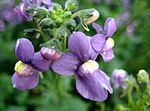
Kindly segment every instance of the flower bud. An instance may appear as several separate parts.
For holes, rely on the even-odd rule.
[[[125,84],[125,80],[127,76],[127,72],[125,70],[121,69],[117,69],[113,71],[112,74],[112,80],[115,88],[122,87],[122,88],[126,88]]]
[[[78,16],[82,19],[80,20],[84,20],[82,21],[86,24],[94,23],[93,22],[99,18],[99,12],[95,9],[91,8],[93,9],[85,9],[80,11],[73,14],[73,18],[77,16]]]
[[[75,20],[71,19],[69,20],[67,20],[65,24],[68,29],[74,30],[75,29],[77,25]]]
[[[149,81],[149,77],[148,73],[144,70],[140,70],[137,75],[137,79],[139,83],[148,83]]]
[[[50,48],[42,47],[40,51],[42,56],[43,56],[44,59],[51,60],[56,60],[60,58],[62,54],[59,52],[58,52],[54,49]]]
[[[73,11],[77,9],[78,7],[78,1],[76,0],[67,0],[65,4],[65,8],[71,11]]]
[[[49,18],[44,18],[44,20],[43,18],[39,24],[42,26],[47,26],[52,28],[56,26],[56,25],[53,19]]]
[[[53,3],[53,12],[57,13],[62,12],[63,12],[62,6],[61,5],[57,3]]]
[[[99,12],[98,11],[94,9],[92,13],[91,12],[92,16],[91,17],[87,19],[86,24],[90,24],[97,20],[99,17]]]

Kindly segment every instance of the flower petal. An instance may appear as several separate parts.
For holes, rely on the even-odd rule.
[[[103,32],[104,28],[103,30],[103,27],[98,24],[94,23],[93,22],[92,26],[96,31],[98,34],[102,32]]]
[[[75,55],[81,59],[82,62],[83,60],[83,62],[88,60],[90,58],[89,49],[89,42],[87,37],[84,33],[80,32],[73,32],[69,38],[68,43],[68,47],[71,52]]]
[[[77,57],[70,53],[66,53],[62,55],[61,58],[53,62],[52,66],[51,66],[53,70],[59,74],[66,75],[71,75],[75,74],[76,70],[77,70],[78,66],[80,63],[79,59]]]
[[[20,38],[22,39],[18,39],[16,43],[16,49],[15,47],[16,56],[23,62],[28,64],[28,62],[29,64],[34,54],[34,48],[32,44],[33,43],[28,40],[29,39],[24,38]]]
[[[97,34],[91,38],[91,44],[93,48],[96,52],[100,52],[102,49],[104,45],[106,40],[106,36],[103,34]]]
[[[43,3],[47,5],[52,5],[52,0],[42,0]]]
[[[12,80],[13,87],[18,89],[21,90],[27,90],[35,88],[38,84],[39,82],[39,76],[38,71],[35,71],[32,75],[28,76],[23,76],[16,73],[13,75]]]
[[[48,70],[50,67],[52,61],[50,60],[48,60],[44,59],[40,52],[36,52],[33,57],[32,61],[31,62],[32,66],[36,69],[43,72]]]
[[[106,35],[109,37],[110,37],[116,32],[118,25],[117,27],[117,23],[116,20],[110,17],[106,19],[108,20],[105,21],[104,27],[104,31],[105,29],[107,31]]]
[[[108,91],[110,91],[112,94],[112,89],[110,85],[108,76],[103,72],[98,70],[93,73],[91,74],[85,74],[87,75],[82,74],[82,76],[78,75],[77,78],[76,83],[76,87],[79,93],[85,98],[95,101],[103,101],[107,99],[108,95]]]
[[[112,49],[109,49],[109,50],[101,52],[100,53],[102,57],[105,62],[109,62],[110,61],[115,57]]]

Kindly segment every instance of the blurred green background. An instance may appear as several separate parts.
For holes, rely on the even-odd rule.
[[[13,88],[11,82],[11,78],[14,72],[14,66],[17,61],[14,50],[16,40],[21,37],[23,37],[23,30],[33,25],[28,22],[20,22],[20,20],[14,22],[14,20],[7,20],[4,16],[3,11],[7,16],[10,10],[5,12],[5,8],[12,7],[19,3],[19,0],[15,1],[15,4],[8,5],[8,3],[1,2],[6,0],[0,0],[0,47],[0,111],[113,111],[116,104],[123,103],[127,100],[120,98],[116,98],[115,93],[108,98],[106,102],[100,103],[92,102],[88,100],[82,98],[76,91],[75,86],[75,82],[74,77],[62,77],[61,81],[59,81],[59,90],[57,89],[56,82],[52,80],[50,74],[44,75],[44,79],[40,81],[40,84],[34,89],[30,91],[24,91],[26,92],[19,91]],[[111,76],[111,73],[114,69],[119,68],[124,69],[130,74],[136,75],[139,69],[144,69],[150,72],[150,18],[150,0],[89,0],[79,0],[79,9],[92,8],[97,9],[100,13],[100,18],[96,22],[102,25],[107,17],[113,17],[117,19],[119,23],[119,27],[118,30],[113,37],[115,41],[115,45],[114,49],[115,57],[113,61],[106,63],[102,62],[101,58],[98,59],[100,66],[107,74]],[[91,32],[86,33],[92,36],[95,32],[90,25]],[[64,4],[65,0],[53,0],[54,2],[58,2]],[[64,97],[58,98],[58,97],[62,91]],[[35,41],[34,45],[38,44]],[[11,16],[7,17],[11,19]],[[3,20],[3,25],[1,24]],[[14,0],[7,0],[10,1]]]

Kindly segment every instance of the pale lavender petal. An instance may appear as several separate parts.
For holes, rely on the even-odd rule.
[[[112,81],[115,88],[122,87],[122,88],[126,88],[125,82],[125,78],[126,79],[128,75],[126,71],[122,69],[115,69],[112,73]]]
[[[92,37],[90,37],[86,36],[88,37],[89,45],[89,50],[90,58],[88,59],[95,60],[97,58],[98,54],[93,48],[91,44]]]
[[[42,0],[43,3],[47,5],[52,5],[52,0]]]
[[[112,49],[109,49],[109,50],[102,52],[100,52],[100,53],[102,57],[105,62],[109,62],[110,61],[115,57]]]
[[[104,32],[102,31],[104,30],[103,27],[98,24],[94,23],[93,22],[92,26],[96,31],[98,33]]]
[[[12,80],[13,87],[20,90],[27,90],[35,88],[38,84],[39,82],[39,72],[37,71],[35,71],[32,75],[28,76],[23,76],[16,73],[13,75]]]
[[[108,20],[105,21],[104,27],[104,31],[105,29],[107,33],[105,34],[109,37],[111,37],[116,31],[118,27],[117,24],[116,20],[110,17],[106,19]]]
[[[80,32],[73,32],[69,38],[68,43],[68,47],[71,52],[81,59],[82,62],[83,60],[83,62],[88,60],[90,58],[89,49],[89,42],[87,37],[84,33]]]
[[[33,4],[34,4],[38,6],[40,6],[42,2],[42,0],[33,0]]]
[[[17,57],[23,62],[28,64],[28,62],[29,64],[34,54],[34,48],[32,44],[33,43],[28,40],[29,39],[24,38],[20,38],[22,39],[18,39],[16,43],[16,45],[15,52]]]
[[[96,35],[92,37],[91,42],[91,44],[94,50],[98,52],[100,52],[102,49],[104,45],[106,40],[106,36],[103,34],[96,34]]]
[[[40,52],[36,52],[38,53],[35,53],[33,58],[32,59],[31,63],[34,68],[38,70],[43,72],[48,70],[50,67],[52,61],[50,60],[44,59]]]
[[[77,78],[76,83],[76,87],[79,93],[85,98],[95,101],[103,101],[107,99],[108,95],[108,91],[110,91],[112,94],[112,89],[110,85],[109,78],[104,72],[98,70],[93,73],[91,74],[85,74],[87,75],[82,74],[82,76],[78,75]]]
[[[54,71],[59,74],[66,75],[71,75],[75,74],[76,70],[77,70],[78,66],[80,63],[79,59],[77,57],[70,53],[66,53],[62,55],[61,58],[53,62],[52,66],[51,66],[53,70]]]

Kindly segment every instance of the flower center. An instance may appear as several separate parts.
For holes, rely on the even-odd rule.
[[[105,43],[104,48],[103,46],[103,51],[106,51],[114,47],[114,40],[112,38],[108,38]]]
[[[96,61],[92,60],[88,60],[88,61],[81,65],[80,69],[79,67],[79,72],[81,72],[83,74],[89,74],[90,72],[90,74],[94,72],[99,69],[99,65]]]
[[[15,68],[14,68],[17,73],[21,75],[27,76],[32,75],[34,69],[30,66],[26,64],[21,61],[18,61],[15,66]]]

